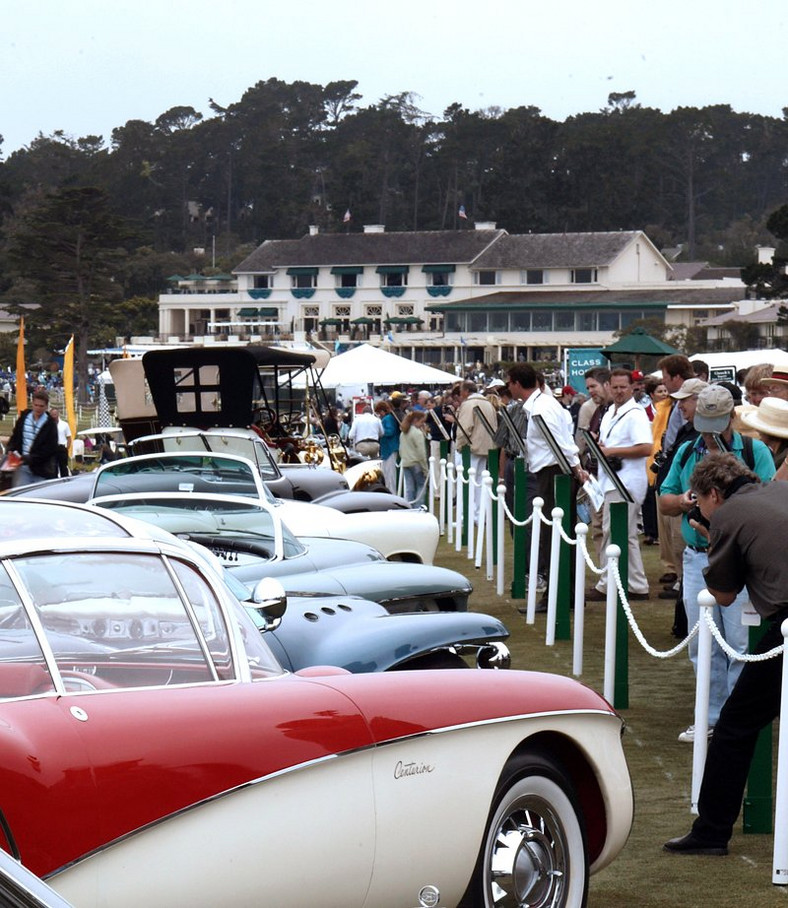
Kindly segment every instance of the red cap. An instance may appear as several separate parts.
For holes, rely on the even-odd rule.
[[[562,389],[562,395],[567,395],[574,396],[577,392],[572,386],[566,385]]]
[[[631,374],[632,381],[635,382],[643,381],[645,377],[641,370],[633,370]]]

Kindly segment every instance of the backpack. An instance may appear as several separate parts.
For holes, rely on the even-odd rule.
[[[754,470],[755,466],[755,459],[753,441],[752,437],[748,436],[742,436],[743,445],[742,458],[744,462],[750,470]],[[693,445],[688,445],[681,458],[680,463],[680,469],[683,469],[689,458],[693,449]]]

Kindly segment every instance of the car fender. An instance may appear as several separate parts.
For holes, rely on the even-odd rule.
[[[406,667],[409,661],[440,649],[505,640],[510,634],[503,623],[489,615],[465,612],[424,613],[392,615],[382,606],[364,599],[350,597],[322,598],[318,601],[308,597],[288,596],[287,618],[276,630],[266,633],[266,639],[270,644],[274,639],[277,645],[273,647],[292,671],[311,665],[327,664],[340,666],[354,673],[386,671],[395,667]]]

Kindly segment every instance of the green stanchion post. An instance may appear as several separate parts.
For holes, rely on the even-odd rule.
[[[773,790],[772,779],[773,733],[771,724],[761,730],[758,737],[749,774],[746,795],[743,803],[742,826],[744,834],[754,834],[773,833]],[[766,624],[763,620],[760,626],[749,628],[749,651],[752,652],[765,632]]]
[[[615,678],[613,706],[617,709],[629,708],[628,670],[628,626],[623,607],[619,601],[617,611]],[[628,591],[628,506],[626,502],[611,502],[610,507],[610,542],[618,546],[621,552],[619,564],[619,570],[623,588]]]
[[[571,581],[572,565],[572,555],[566,542],[562,539],[560,543],[557,600],[556,625],[555,635],[557,640],[570,640],[570,608],[572,597],[572,585]],[[571,538],[573,529],[571,525],[572,517],[572,489],[573,485],[571,476],[561,475],[554,478],[554,492],[556,507],[561,508],[563,512],[562,527],[565,533]]]
[[[462,486],[463,506],[462,545],[467,547],[468,539],[468,529],[470,516],[468,512],[469,508],[469,493],[470,489],[468,479],[471,460],[471,449],[467,446],[462,449],[461,454],[464,480]]]
[[[526,568],[529,555],[529,536],[527,527],[514,524],[513,532],[513,568],[511,590],[512,599],[526,599]],[[513,515],[519,522],[527,519],[526,509],[527,505],[527,486],[528,480],[524,460],[521,456],[514,460],[514,486]]]
[[[500,449],[491,449],[488,454],[487,462],[492,481],[492,492],[496,495],[500,471]],[[496,499],[492,501],[492,516],[493,564],[497,566],[498,560],[498,540],[496,531],[499,505]]]

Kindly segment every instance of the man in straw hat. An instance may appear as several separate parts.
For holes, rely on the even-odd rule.
[[[748,427],[756,429],[761,439],[769,448],[774,459],[775,466],[778,470],[785,462],[788,451],[788,401],[777,397],[766,397],[761,402],[760,406],[754,410],[743,413],[741,419]]]

